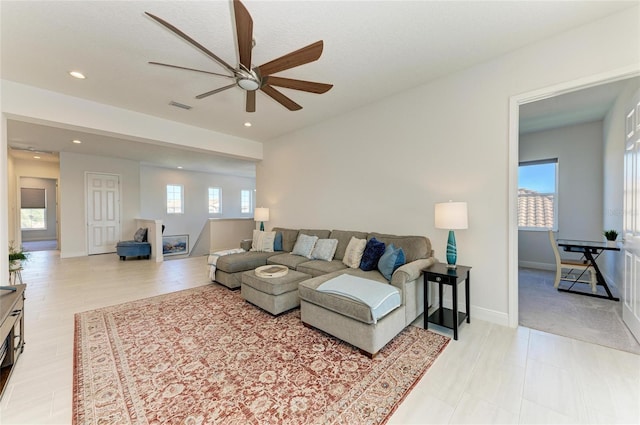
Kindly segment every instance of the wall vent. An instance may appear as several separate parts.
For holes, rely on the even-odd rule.
[[[192,109],[192,106],[173,101],[170,101],[169,105],[188,110]]]

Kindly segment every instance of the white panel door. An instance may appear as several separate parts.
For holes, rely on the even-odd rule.
[[[624,273],[624,287],[622,292],[623,312],[623,320],[636,338],[640,341],[640,90],[635,95],[625,118],[625,128],[626,132],[624,164],[625,168],[624,191]]]
[[[120,233],[120,221],[119,210],[120,212],[119,176],[115,175],[96,173],[87,173],[87,219],[88,253],[89,255],[115,252]]]

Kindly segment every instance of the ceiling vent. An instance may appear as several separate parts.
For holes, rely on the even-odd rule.
[[[172,101],[168,104],[182,109],[188,110],[192,109],[192,106],[191,106],[173,101]]]

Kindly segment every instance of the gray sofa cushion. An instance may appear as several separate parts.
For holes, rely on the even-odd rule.
[[[316,236],[320,239],[328,239],[331,232],[330,230],[322,229],[300,229],[298,234],[305,234],[311,236]]]
[[[246,252],[238,253],[222,256],[216,261],[216,269],[229,273],[234,273],[243,271],[252,270],[258,267],[266,265],[269,257],[278,254],[273,252],[260,252],[250,251]]]
[[[323,292],[316,290],[318,286],[342,273],[347,273],[378,281],[384,284],[389,284],[385,279],[378,271],[364,272],[359,269],[350,269],[347,271],[341,271],[309,279],[299,283],[298,289],[300,298],[306,301],[367,324],[375,324],[369,307],[363,303],[341,296]]]
[[[267,260],[267,264],[282,265],[286,266],[293,270],[297,270],[298,265],[302,263],[310,261],[308,258],[302,256],[289,253],[281,253],[271,257]]]
[[[276,227],[271,231],[281,232],[283,236],[283,251],[290,252],[292,251],[298,236],[299,231],[296,229],[292,229]]]
[[[337,271],[346,269],[348,267],[343,264],[341,260],[324,261],[322,260],[311,260],[299,264],[296,269],[297,271],[308,274],[314,277],[330,273]]]
[[[335,260],[343,260],[348,245],[352,236],[358,239],[367,239],[368,234],[365,232],[353,231],[333,230],[330,235],[331,239],[338,239],[338,245],[334,257]]]
[[[375,237],[379,241],[383,242],[387,245],[393,243],[396,248],[402,248],[404,252],[407,264],[418,259],[428,258],[431,254],[431,247],[430,240],[423,236],[401,236],[377,233],[374,232],[369,234],[367,239],[369,240]]]

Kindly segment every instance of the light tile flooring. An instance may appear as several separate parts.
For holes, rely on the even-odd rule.
[[[640,356],[525,328],[511,329],[476,320],[461,327],[459,340],[451,343],[390,419],[389,424],[503,423],[507,424],[592,423],[640,423]],[[28,287],[26,306],[26,348],[17,365],[0,405],[0,424],[67,424],[71,422],[73,341],[73,318],[75,313],[164,293],[208,284],[205,257],[160,262],[131,260],[122,263],[115,254],[59,260],[57,251],[35,252],[22,273]]]

